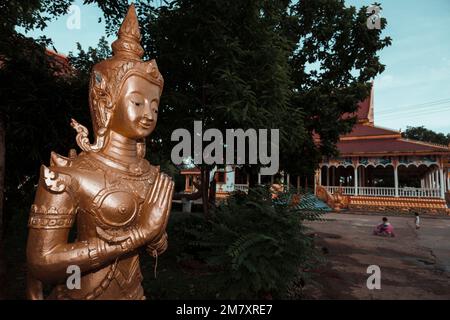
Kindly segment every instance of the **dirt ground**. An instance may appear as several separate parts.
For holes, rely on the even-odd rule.
[[[382,216],[333,213],[325,214],[326,221],[307,223],[315,234],[316,243],[326,258],[327,264],[312,271],[312,278],[305,287],[303,291],[306,299],[450,299],[450,218],[421,217],[421,229],[415,230],[414,217],[388,217],[395,229],[396,237],[389,238],[372,235],[373,228],[381,221]],[[381,272],[381,289],[368,290],[366,283],[369,276],[366,269],[371,265],[379,265]]]

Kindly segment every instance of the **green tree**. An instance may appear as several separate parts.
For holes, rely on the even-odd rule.
[[[52,139],[41,141],[49,136],[53,131],[50,119],[57,120],[59,114],[44,113],[46,106],[55,103],[56,110],[60,110],[56,106],[63,97],[55,97],[54,92],[58,92],[60,82],[55,81],[55,64],[50,61],[45,51],[45,46],[51,45],[51,41],[43,37],[37,41],[24,37],[16,31],[16,27],[22,27],[27,31],[37,28],[43,29],[52,18],[65,12],[72,1],[64,0],[40,0],[22,1],[12,0],[0,2],[0,10],[2,14],[0,18],[0,167],[0,290],[4,289],[4,260],[2,254],[2,239],[4,216],[3,212],[11,212],[11,204],[16,200],[16,204],[21,202],[20,210],[26,210],[29,205],[23,198],[24,182],[30,182],[38,167],[38,162],[33,161],[41,156],[35,150],[52,144]],[[25,222],[23,228],[19,225],[20,230],[27,227]],[[4,211],[4,199],[7,200]]]
[[[192,131],[193,120],[201,120],[205,129],[216,128],[225,133],[226,128],[280,128],[281,149],[288,147],[288,141],[293,138],[304,141],[302,114],[288,104],[291,97],[289,68],[287,64],[291,46],[284,35],[277,31],[283,17],[282,13],[287,9],[287,1],[267,1],[257,0],[241,2],[231,1],[205,1],[180,0],[172,2],[170,6],[163,6],[156,11],[140,10],[149,14],[155,13],[156,17],[142,16],[143,26],[144,31],[143,44],[150,57],[156,58],[165,78],[165,89],[161,102],[161,124],[156,132],[167,145],[166,155],[171,150],[170,135],[175,128],[185,128]],[[209,167],[202,165],[203,202],[207,204]],[[299,125],[299,130],[294,130],[293,124]]]
[[[416,127],[408,126],[405,132],[401,133],[403,137],[409,139],[433,143],[444,145],[449,145],[450,141],[450,134],[445,135],[444,133],[438,133],[429,129],[428,129],[423,126]]]
[[[322,156],[332,156],[337,154],[336,144],[340,135],[350,132],[355,122],[354,118],[343,118],[344,114],[356,111],[358,103],[368,96],[370,89],[370,81],[384,70],[384,65],[379,61],[378,52],[392,43],[389,37],[382,38],[381,33],[387,23],[385,19],[381,19],[381,29],[368,30],[366,23],[367,19],[366,6],[357,10],[352,6],[346,7],[344,0],[301,0],[291,5],[288,19],[284,19],[283,30],[294,45],[291,51],[289,62],[291,69],[292,89],[293,93],[292,104],[304,113],[304,124],[308,139],[302,142],[293,141],[290,148],[283,150],[282,161],[291,173],[300,173],[312,172]],[[320,138],[319,144],[314,142],[313,137]],[[291,159],[298,159],[301,154],[299,161],[291,161]]]
[[[168,143],[172,129],[184,127],[191,130],[192,120],[202,120],[206,128],[214,127],[223,130],[227,128],[280,128],[281,168],[293,174],[303,174],[312,172],[321,157],[337,154],[336,145],[340,135],[349,132],[356,119],[343,119],[343,114],[356,111],[357,103],[369,95],[370,81],[385,69],[377,55],[379,51],[390,44],[390,38],[381,38],[381,33],[387,22],[382,18],[380,30],[368,30],[366,23],[367,19],[366,8],[346,7],[343,0],[324,0],[278,1],[256,0],[242,2],[218,0],[212,1],[175,0],[157,9],[153,8],[147,1],[137,1],[143,34],[143,43],[149,57],[156,58],[166,80],[165,90],[161,102],[161,124],[157,130],[161,142],[160,149],[168,158],[172,144]],[[321,138],[318,145],[313,139],[314,133]]]

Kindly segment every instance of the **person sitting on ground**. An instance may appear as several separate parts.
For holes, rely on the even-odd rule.
[[[389,223],[387,218],[383,216],[382,220],[383,222],[377,226],[373,232],[374,235],[385,236],[395,237],[393,226]]]

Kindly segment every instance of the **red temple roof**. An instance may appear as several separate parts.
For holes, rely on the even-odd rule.
[[[341,141],[343,138],[344,140],[349,139],[352,137],[378,137],[378,136],[382,137],[384,136],[401,137],[401,133],[398,131],[383,128],[369,125],[360,124],[356,124],[353,128],[352,132],[341,137]]]
[[[74,69],[70,65],[68,57],[62,54],[56,52],[47,48],[46,50],[46,54],[51,58],[52,58],[52,62],[51,63],[55,70],[55,75],[64,76],[68,75],[72,75],[74,73]]]
[[[358,122],[350,133],[341,136],[337,146],[341,156],[378,155],[403,155],[426,154],[445,154],[450,155],[450,147],[446,146],[406,139],[402,138],[401,133],[398,131],[375,126],[373,119],[373,86],[370,95],[370,96],[363,101],[359,103],[359,107],[357,112],[352,114],[344,114],[343,119],[352,116],[357,116]]]
[[[397,154],[425,154],[450,153],[450,147],[400,138],[380,138],[382,139],[341,140],[337,145],[340,152],[341,156],[345,156],[367,154],[376,155]]]
[[[374,124],[373,111],[373,84],[370,93],[368,97],[362,101],[358,103],[358,107],[356,112],[354,113],[345,113],[341,118],[346,119],[357,116],[358,123],[360,123],[372,125]]]
[[[357,117],[358,121],[362,121],[367,120],[369,119],[370,103],[370,96],[363,100],[364,101],[358,103],[358,108],[356,112],[354,113],[345,113],[342,117],[345,119],[352,117]]]

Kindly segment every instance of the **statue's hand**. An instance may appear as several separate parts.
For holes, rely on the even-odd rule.
[[[146,249],[147,253],[151,255],[153,257],[160,255],[165,252],[168,246],[168,239],[167,234],[168,233],[164,232],[161,238],[157,241],[153,243],[148,244]]]
[[[170,177],[165,174],[160,174],[157,179],[148,197],[144,202],[138,224],[142,231],[148,244],[149,243],[158,242],[164,235],[167,224],[170,211],[174,187],[174,183]]]

